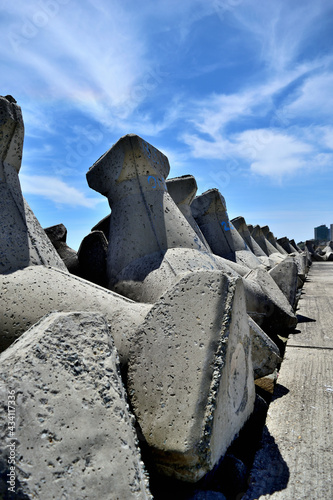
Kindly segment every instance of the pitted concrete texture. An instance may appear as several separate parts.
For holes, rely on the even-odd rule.
[[[186,219],[199,237],[199,241],[202,241],[203,245],[203,251],[212,252],[202,232],[194,218],[190,206],[197,192],[197,184],[195,178],[190,175],[183,175],[185,176],[169,179],[166,182],[167,188],[170,195]]]
[[[253,238],[270,259],[277,263],[282,261],[284,257],[265,237],[263,232],[260,226],[256,225],[253,229],[251,235]]]
[[[263,377],[272,373],[282,361],[278,347],[276,345],[268,336],[257,324],[253,319],[249,317],[250,334],[252,350],[252,360],[254,375],[255,379]]]
[[[296,252],[296,249],[292,247],[288,238],[287,237],[284,237],[277,239],[277,241],[285,250],[288,254]]]
[[[278,243],[276,238],[272,232],[270,231],[268,226],[264,226],[262,229],[266,239],[272,244],[272,246],[276,248],[281,254],[286,255],[289,253]]]
[[[282,291],[286,297],[291,306],[294,308],[296,307],[296,303],[298,284],[298,270],[297,265],[294,260],[290,257],[286,257],[282,262],[275,265],[269,272],[270,275],[274,280]]]
[[[256,456],[251,476],[250,487],[242,500],[266,499],[287,500],[305,500],[310,499],[331,500],[333,496],[332,439],[333,417],[332,407],[333,403],[333,338],[332,334],[333,314],[333,263],[325,262],[313,262],[304,288],[304,293],[299,301],[298,328],[294,335],[290,335],[275,391],[269,409],[261,446]]]
[[[213,253],[217,255],[246,266],[253,269],[261,266],[261,263],[248,247],[247,245],[236,229],[231,223],[227,213],[225,200],[221,194],[217,189],[211,189],[194,199],[191,205],[192,213],[207,241]]]
[[[91,167],[87,174],[88,185],[92,188],[107,196],[112,210],[111,215],[107,267],[109,288],[113,288],[118,280],[118,275],[129,265],[145,266],[144,259],[148,256],[155,255],[158,261],[167,249],[179,247],[194,248],[201,247],[197,236],[175,204],[166,189],[165,179],[169,172],[170,166],[166,156],[138,136],[132,134],[123,137]]]
[[[76,275],[80,275],[79,266],[80,268],[77,252],[68,246],[66,242],[67,236],[67,230],[63,223],[43,229],[52,243],[58,254],[61,258],[69,272]]]
[[[263,257],[267,257],[267,255],[261,248],[251,235],[251,234],[246,223],[244,218],[242,217],[238,217],[231,220],[232,223],[242,237],[249,248],[254,254],[256,256],[259,258]]]
[[[7,420],[7,409],[8,394],[14,394],[16,423],[15,432],[15,442],[8,434],[8,426],[3,426],[0,436],[1,444],[0,466],[2,470],[1,485],[2,492],[7,491],[6,475],[8,471],[9,445],[14,442],[16,455],[16,498],[46,500],[68,498],[79,500],[104,499],[145,499],[152,498],[148,490],[148,482],[140,456],[134,425],[134,420],[129,411],[124,388],[120,377],[117,353],[109,335],[107,322],[101,314],[73,312],[69,313],[54,313],[46,317],[28,331],[0,357],[1,421]]]
[[[74,310],[96,311],[104,314],[110,323],[112,334],[122,362],[126,361],[131,340],[130,338],[135,332],[136,327],[142,322],[150,309],[148,305],[135,303],[128,299],[70,274],[57,269],[43,266],[32,266],[6,275],[0,275],[0,297],[2,305],[0,316],[0,349],[4,350],[30,327],[46,314],[56,310],[66,312]]]
[[[284,330],[294,328],[297,323],[297,319],[291,305],[279,287],[271,276],[264,269],[256,269],[249,272],[244,279],[250,282],[252,290],[252,294],[247,293],[247,309],[248,313],[267,334],[273,333],[282,334]],[[257,288],[257,293],[254,292]],[[258,301],[260,305],[259,308]]]
[[[144,436],[152,450],[154,461],[163,473],[191,482],[196,481],[210,470],[224,453],[253,410],[255,396],[248,319],[246,314],[244,290],[240,279],[229,278],[217,272],[193,272],[184,276],[170,292],[166,292],[159,303],[153,307],[137,334],[137,342],[130,358],[128,377],[128,389],[132,405]],[[188,302],[196,312],[189,318],[179,299],[185,293]],[[168,317],[173,317],[174,325],[165,322]]]
[[[11,272],[30,265],[41,264],[48,264],[66,270],[65,266],[53,247],[23,197],[18,176],[21,165],[24,133],[24,126],[20,107],[15,103],[0,96],[0,211],[1,215],[0,222],[0,273]]]

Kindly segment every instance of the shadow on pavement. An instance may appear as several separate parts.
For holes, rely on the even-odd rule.
[[[278,447],[276,444],[274,439],[269,432],[266,425],[263,430],[261,445],[261,447],[257,453],[252,469],[249,481],[249,487],[246,493],[240,498],[243,500],[253,500],[257,499],[263,495],[269,495],[274,493],[274,492],[283,490],[287,487],[290,475],[289,469],[286,463],[282,457]]]

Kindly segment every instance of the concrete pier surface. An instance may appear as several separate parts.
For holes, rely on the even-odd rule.
[[[266,499],[283,500],[295,500],[310,499],[331,500],[333,496],[333,374],[333,262],[314,262],[307,278],[297,312],[299,322],[294,333],[289,336],[285,355],[269,409],[263,434],[261,446],[256,455],[249,483],[249,488],[242,500]]]

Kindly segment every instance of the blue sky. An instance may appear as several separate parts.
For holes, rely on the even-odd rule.
[[[287,236],[298,241],[312,238],[314,226],[333,223],[332,196],[333,178],[333,4],[331,0],[54,0],[16,0],[12,2],[0,0],[1,82],[0,95],[13,94],[23,111],[26,131],[23,160],[20,176],[23,193],[43,227],[63,223],[68,229],[68,244],[76,249],[94,224],[109,213],[108,200],[88,187],[85,175],[92,164],[125,133],[136,133],[167,154],[171,167],[170,177],[191,174],[196,177],[200,193],[211,188],[218,188],[225,197],[230,218],[242,215],[251,224],[268,225],[277,237]]]

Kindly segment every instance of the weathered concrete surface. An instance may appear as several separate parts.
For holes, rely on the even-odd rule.
[[[2,307],[0,313],[0,351],[4,350],[30,327],[45,315],[55,310],[59,311],[68,312],[75,310],[95,311],[103,313],[109,320],[111,327],[111,333],[122,361],[126,361],[131,340],[130,335],[134,335],[136,327],[143,321],[151,306],[144,304],[138,304],[126,298],[70,274],[57,269],[44,266],[32,266],[6,275],[0,275],[0,299]]]
[[[147,480],[139,453],[133,418],[130,414],[119,370],[117,353],[110,337],[107,322],[99,313],[52,313],[28,331],[0,357],[0,420],[6,422],[8,393],[15,395],[15,442],[8,434],[8,425],[0,428],[0,466],[1,472],[0,493],[7,491],[6,475],[8,471],[9,444],[15,443],[16,461],[16,498],[48,500],[65,498],[78,499],[152,499],[148,491]]]
[[[312,498],[327,500],[333,499],[333,475],[332,464],[333,444],[332,439],[333,417],[333,358],[332,354],[333,344],[333,263],[325,262],[314,262],[310,270],[299,305],[299,318],[298,331],[289,338],[284,359],[268,415],[261,448],[257,454],[252,473],[252,478],[249,491],[243,496],[243,500],[266,499],[289,500],[306,500]]]
[[[214,254],[248,267],[254,269],[261,266],[261,263],[249,248],[237,230],[231,223],[229,219],[226,207],[225,199],[217,189],[210,189],[201,195],[196,197],[191,204],[192,213]]]
[[[251,235],[245,220],[243,217],[236,217],[231,221],[250,249],[258,258],[263,257],[267,257],[267,255],[261,248]]]
[[[67,236],[67,229],[63,224],[60,224],[44,228],[44,230],[59,255],[63,261],[67,269],[73,274],[78,275],[80,274],[79,267],[80,267],[77,252],[68,246],[66,242]]]
[[[252,361],[254,374],[254,378],[257,379],[270,374],[274,371],[281,362],[280,351],[276,345],[251,317],[249,317],[250,334],[252,351]]]
[[[170,195],[184,216],[198,236],[200,241],[203,243],[203,251],[212,252],[200,228],[194,218],[192,212],[190,205],[195,197],[197,190],[197,184],[195,178],[191,175],[184,175],[184,176],[166,180],[167,189]]]
[[[269,226],[266,225],[261,228],[265,237],[281,254],[286,255],[289,253],[285,250],[283,248],[281,245],[279,245],[275,237],[271,231],[270,232]]]
[[[0,211],[1,215],[0,222],[0,273],[11,272],[30,265],[41,264],[47,264],[65,270],[65,266],[45,234],[23,197],[18,176],[21,165],[24,134],[24,127],[21,109],[13,98],[7,99],[0,96]]]
[[[282,261],[284,257],[265,237],[260,225],[255,225],[251,233],[251,235],[266,254],[269,258],[271,262],[272,260],[274,263],[278,263]]]
[[[304,243],[306,244],[306,248],[310,256],[312,261],[323,261],[325,260],[324,257],[317,252],[315,250],[313,246],[313,242],[308,240]]]
[[[158,304],[154,306],[137,334],[137,340],[130,358],[128,377],[128,387],[132,405],[144,435],[153,452],[154,460],[160,470],[169,475],[192,482],[197,480],[210,470],[224,453],[253,410],[255,396],[248,319],[246,313],[244,292],[241,279],[229,278],[218,272],[193,272],[184,276],[170,292],[166,292]],[[185,291],[188,302],[196,312],[190,319],[180,305],[179,298]],[[173,317],[174,325],[165,322],[167,317]]]
[[[269,272],[270,275],[278,285],[286,297],[293,308],[296,306],[296,302],[298,283],[298,270],[297,265],[291,257],[286,257],[282,262],[275,265]]]

